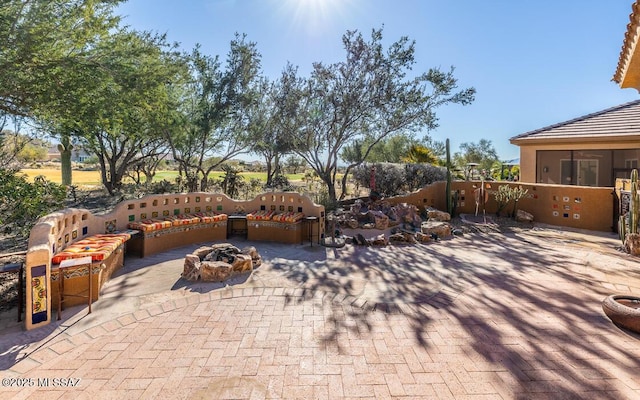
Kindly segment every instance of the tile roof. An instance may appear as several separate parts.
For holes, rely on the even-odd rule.
[[[640,99],[630,102],[563,122],[528,132],[513,137],[509,140],[514,144],[521,141],[535,139],[561,139],[584,138],[595,138],[629,136],[640,136]]]
[[[640,21],[640,0],[636,0],[632,6],[632,12],[630,15],[630,22],[628,24],[620,54],[616,71],[613,77],[613,81],[614,81],[622,86],[625,76],[629,69],[632,57],[633,57],[638,40]]]

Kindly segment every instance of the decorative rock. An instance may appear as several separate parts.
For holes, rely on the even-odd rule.
[[[630,254],[634,256],[640,256],[640,234],[636,233],[628,233],[626,236],[624,245],[626,251]]]
[[[227,263],[219,261],[203,261],[200,266],[200,273],[202,281],[219,282],[223,281],[227,279],[231,276],[233,271],[231,265]]]
[[[431,235],[425,234],[421,232],[417,232],[415,236],[417,241],[423,243],[430,242],[432,239]]]
[[[460,229],[453,229],[452,234],[455,236],[463,236],[464,234],[464,232]]]
[[[257,249],[253,246],[247,246],[241,250],[241,254],[245,254],[250,256],[252,259],[259,258],[260,256],[257,251]]]
[[[407,243],[412,244],[416,243],[416,238],[413,234],[406,232],[398,232],[398,233],[391,234],[389,238],[389,242],[398,243]]]
[[[192,281],[197,281],[200,277],[200,258],[194,254],[190,254],[185,257],[184,267],[183,272],[181,276],[185,279]]]
[[[451,227],[448,223],[444,222],[436,221],[426,221],[421,224],[421,229],[422,233],[429,235],[435,234],[438,237],[443,238],[451,236],[452,231]]]
[[[352,229],[356,229],[359,227],[359,223],[357,220],[357,219],[352,218],[346,221],[347,225],[348,226]]]
[[[427,210],[427,215],[429,219],[429,220],[438,221],[450,221],[451,217],[449,213],[435,209],[431,208],[430,208],[428,209]]]
[[[207,255],[213,251],[215,249],[211,246],[202,246],[191,253],[196,256],[201,260]]]
[[[399,223],[400,222],[408,223],[417,228],[421,225],[422,220],[415,205],[406,203],[401,203],[394,206]]]
[[[244,254],[237,254],[232,264],[232,272],[242,273],[254,270],[253,269],[252,259],[250,255]]]
[[[516,221],[521,222],[526,222],[530,223],[534,221],[534,216],[531,214],[525,211],[518,209],[516,213]]]
[[[221,250],[233,252],[233,253],[237,254],[241,252],[240,249],[233,245],[229,243],[216,243],[211,246],[214,252],[215,251],[221,251]]]
[[[375,224],[373,223],[366,223],[362,225],[362,228],[365,229],[371,229],[375,228]]]
[[[241,251],[236,247],[228,243],[222,243],[209,246],[204,246],[195,250],[193,254],[189,254],[185,256],[184,269],[182,275],[183,278],[191,281],[199,280],[217,282],[223,281],[238,273],[249,272],[261,264],[261,257],[257,251],[253,246],[246,247]]]
[[[382,212],[380,211],[376,211],[372,210],[368,212],[373,219],[375,224],[375,229],[384,230],[388,228],[389,224],[389,217]]]
[[[252,266],[254,269],[261,265],[261,257],[257,250],[254,246],[248,246],[242,249],[242,254],[245,254],[250,256],[252,261]]]
[[[370,243],[375,246],[384,246],[388,245],[388,241],[383,233],[379,235],[374,237],[370,239],[369,240]]]

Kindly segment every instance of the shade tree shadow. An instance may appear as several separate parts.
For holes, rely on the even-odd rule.
[[[412,328],[416,346],[429,350],[437,346],[430,334],[430,326],[445,318],[451,329],[463,333],[482,365],[492,365],[488,369],[505,372],[509,378],[494,383],[515,398],[537,392],[552,393],[555,398],[573,398],[589,393],[601,398],[622,398],[640,387],[640,380],[635,372],[640,365],[640,357],[625,357],[631,348],[635,354],[640,354],[640,343],[635,335],[622,335],[601,312],[600,303],[608,291],[586,268],[591,252],[571,247],[571,243],[544,240],[524,233],[486,233],[468,235],[445,242],[381,248],[348,246],[335,252],[334,259],[325,261],[330,266],[313,264],[291,268],[285,262],[276,268],[288,278],[310,290],[350,296],[346,313],[341,307],[332,307],[328,321],[333,330],[322,339],[339,343],[341,335],[366,333],[373,330],[375,316],[389,309],[404,313]],[[614,366],[619,358],[627,360],[619,367]]]

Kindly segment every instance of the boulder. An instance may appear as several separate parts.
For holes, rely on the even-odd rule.
[[[346,221],[347,226],[352,229],[356,229],[359,227],[359,223],[357,219],[353,218],[351,218]]]
[[[233,271],[231,265],[227,263],[219,261],[203,261],[200,266],[200,276],[203,281],[214,282],[221,282],[227,279],[231,276]]]
[[[231,252],[237,254],[241,252],[240,249],[233,245],[229,243],[216,243],[211,246],[214,251],[226,251]]]
[[[424,243],[429,242],[432,240],[432,236],[428,234],[425,234],[421,232],[417,232],[415,236],[416,240],[421,243]]]
[[[375,226],[375,229],[382,230],[384,230],[388,228],[389,224],[389,217],[382,212],[381,211],[377,211],[371,210],[369,213],[374,222]]]
[[[516,213],[516,220],[517,222],[521,222],[532,223],[534,220],[534,216],[531,214],[525,211],[518,209]]]
[[[432,208],[428,208],[427,211],[427,215],[429,220],[446,222],[451,220],[451,217],[449,213]]]
[[[390,234],[389,241],[391,243],[407,243],[412,244],[416,243],[416,239],[414,234],[407,232],[398,232],[391,235]]]
[[[452,232],[451,225],[445,222],[437,221],[426,221],[421,224],[421,233],[431,236],[435,234],[437,237],[444,238],[451,236]]]
[[[234,273],[241,273],[248,272],[253,270],[253,265],[251,256],[246,254],[237,254],[231,266]]]
[[[415,205],[406,203],[400,203],[395,206],[396,213],[398,220],[398,222],[402,223],[409,224],[416,228],[420,226],[422,219],[419,214],[417,207]]]
[[[211,246],[202,246],[195,250],[192,254],[197,256],[200,260],[204,259],[204,257],[213,251],[213,247]]]
[[[257,250],[254,246],[248,246],[242,249],[242,254],[245,254],[250,256],[252,261],[252,268],[256,268],[261,265],[261,257]]]
[[[388,241],[384,234],[381,234],[369,239],[370,244],[376,246],[384,246],[388,245]]]
[[[257,249],[253,246],[246,246],[248,247],[244,247],[241,251],[241,254],[245,254],[250,256],[252,259],[259,258],[260,256],[257,251]]]
[[[194,254],[190,254],[185,257],[183,272],[181,276],[185,279],[191,281],[197,281],[200,277],[200,258]]]
[[[634,256],[640,256],[640,234],[636,233],[630,233],[626,235],[624,246],[626,251],[630,254]]]

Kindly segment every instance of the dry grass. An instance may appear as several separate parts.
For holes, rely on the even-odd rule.
[[[86,186],[100,185],[101,180],[99,171],[90,171],[72,170],[72,182],[76,185],[88,185]],[[61,170],[59,169],[42,168],[44,169],[23,169],[20,171],[28,176],[29,180],[33,181],[34,178],[38,176],[44,176],[47,180],[58,183],[62,183]]]
[[[97,186],[101,185],[100,171],[93,171],[73,170],[72,175],[72,181],[74,185],[87,186]],[[22,169],[21,172],[27,175],[32,182],[35,177],[42,175],[51,182],[62,183],[61,173],[61,169],[47,168],[40,169]],[[178,175],[178,171],[158,171],[154,180],[159,180],[166,179],[172,182]],[[255,178],[266,182],[266,173],[242,172],[239,174],[244,176],[245,181]],[[290,182],[301,182],[304,174],[286,174]],[[224,172],[218,171],[214,171],[209,177],[219,179],[224,175]],[[128,182],[127,177],[124,182]]]

